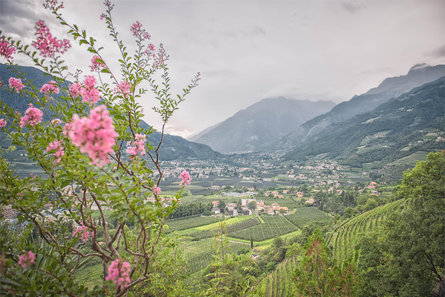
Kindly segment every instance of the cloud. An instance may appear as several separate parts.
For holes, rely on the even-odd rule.
[[[440,58],[445,57],[445,44],[435,49],[431,52],[431,56],[432,56],[436,58]]]
[[[364,9],[365,7],[365,5],[364,4],[359,2],[360,1],[353,0],[349,0],[351,1],[346,1],[341,3],[342,7],[347,11],[350,13],[354,14],[360,10]]]

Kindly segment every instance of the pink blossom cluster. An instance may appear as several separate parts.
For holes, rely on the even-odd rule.
[[[95,87],[96,82],[94,77],[92,76],[86,76],[85,81],[84,79],[83,85],[80,89],[80,94],[82,97],[84,102],[93,103],[93,104],[97,102],[98,101],[100,97],[100,93],[99,92]]]
[[[7,123],[4,119],[0,119],[0,128],[4,128],[5,127]]]
[[[40,91],[41,93],[46,94],[53,94],[53,93],[57,94],[59,93],[59,89],[56,82],[55,81],[51,81],[48,83],[43,85]]]
[[[64,155],[64,147],[62,146],[62,142],[59,140],[55,140],[51,142],[50,142],[47,148],[46,149],[47,152],[55,151],[54,156],[56,158],[55,162],[58,164],[61,160]]]
[[[159,195],[161,192],[161,188],[156,185],[152,188],[154,189],[152,190],[154,195]]]
[[[21,80],[17,78],[11,77],[9,79],[9,83],[10,87],[14,88],[17,92],[20,92],[24,86]]]
[[[57,118],[55,120],[54,118],[51,122],[52,125],[57,125],[61,123],[61,120]]]
[[[90,67],[91,71],[100,71],[102,69],[106,68],[106,65],[101,61],[100,57],[96,55],[96,56],[93,57],[91,61],[92,63],[92,65]]]
[[[117,285],[118,285],[121,290],[125,288],[131,282],[130,277],[131,265],[127,262],[122,261],[119,259],[117,259],[113,261],[112,262],[108,269],[108,274],[106,278],[106,281],[111,280]]]
[[[186,171],[184,169],[180,175],[181,180],[180,185],[190,185],[191,179],[190,174]]]
[[[22,266],[23,269],[26,269],[26,267],[35,263],[35,255],[32,251],[28,251],[28,252],[20,256],[19,255],[19,259],[18,264]]]
[[[43,20],[39,20],[35,26],[36,31],[35,34],[37,38],[32,44],[36,49],[40,51],[40,54],[44,57],[54,57],[55,54],[58,53],[62,54],[68,50],[71,46],[67,39],[59,40],[52,36],[49,29]]]
[[[108,154],[112,153],[116,138],[118,135],[114,128],[111,118],[105,106],[101,105],[91,110],[89,117],[85,117],[79,118],[78,115],[74,115],[70,123],[65,126],[64,134],[68,136],[71,139],[72,143],[78,147],[82,153],[87,153],[92,161],[92,164],[101,167],[109,162],[109,158]]]
[[[116,93],[120,93],[121,94],[126,98],[130,95],[131,87],[130,83],[126,81],[122,81],[122,82],[118,84],[116,89],[115,90]]]
[[[141,40],[147,40],[147,41],[151,39],[151,35],[144,29],[142,28],[142,24],[138,21],[136,21],[130,28],[130,30],[133,34],[133,36]],[[154,45],[150,43],[147,47],[147,49],[143,52],[148,55],[149,55],[153,53],[155,49],[155,47]]]
[[[75,83],[71,84],[71,85],[69,89],[69,93],[71,97],[75,98],[79,96],[80,94],[81,85],[78,83]]]
[[[131,155],[132,156],[137,156],[140,152],[141,156],[145,156],[145,147],[146,135],[142,134],[136,134],[135,136],[135,140],[130,143],[129,141],[127,144],[127,151],[126,149],[127,154]]]
[[[41,122],[43,116],[43,112],[37,108],[36,108],[32,106],[34,105],[30,104],[28,109],[25,112],[25,116],[21,118],[20,125],[20,127],[23,127],[27,125],[34,126],[35,126]]]
[[[63,2],[60,3],[62,4],[58,4],[58,0],[45,0],[44,4],[42,5],[46,8],[53,9],[53,10],[57,10],[63,8]]]
[[[91,237],[93,237],[93,232],[89,232],[87,226],[84,226],[83,224],[79,226],[73,231],[73,237],[79,237],[79,235],[81,239],[84,243]]]
[[[0,42],[0,56],[2,56],[6,58],[8,60],[12,59],[12,55],[15,51],[15,48],[7,41],[3,39],[1,39]]]

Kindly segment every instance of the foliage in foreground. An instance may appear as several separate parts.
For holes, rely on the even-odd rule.
[[[31,102],[25,114],[21,114],[0,100],[0,126],[12,143],[11,150],[19,146],[39,166],[44,174],[40,176],[19,176],[5,158],[0,158],[0,203],[2,207],[9,207],[18,212],[18,220],[2,224],[0,284],[0,294],[11,296],[184,296],[182,281],[186,274],[176,238],[164,236],[165,219],[177,208],[184,188],[192,180],[185,169],[180,176],[181,189],[168,203],[162,198],[161,182],[163,175],[159,153],[163,140],[165,125],[199,80],[199,75],[175,97],[171,93],[167,53],[161,43],[157,48],[150,42],[151,35],[137,21],[129,28],[136,42],[132,53],[123,42],[113,22],[112,13],[114,6],[109,0],[104,0],[105,10],[101,17],[120,55],[118,62],[120,73],[112,72],[113,63],[103,56],[103,47],[99,47],[95,39],[77,25],[69,23],[62,14],[63,6],[56,0],[46,0],[44,5],[67,31],[72,39],[58,39],[42,19],[35,24],[35,39],[31,45],[0,34],[0,55],[8,61],[10,71],[16,76],[9,79],[9,86],[1,86],[19,94],[21,99]],[[144,128],[142,107],[139,101],[144,94],[151,94],[155,102],[153,108],[163,121],[159,143],[149,144],[146,138],[155,130]],[[62,57],[70,48],[73,40],[86,47],[91,59],[90,73],[70,72]],[[14,61],[14,54],[22,55],[47,74],[48,83],[36,86]],[[78,273],[89,263],[102,264],[101,277],[94,288],[87,288],[78,278]]]
[[[398,197],[406,200],[405,207],[390,216],[383,231],[378,233],[370,234],[363,238],[359,246],[360,253],[359,266],[362,281],[360,296],[443,296],[445,292],[445,223],[444,219],[445,209],[445,152],[429,153],[426,161],[418,162],[415,168],[406,172],[397,193]]]

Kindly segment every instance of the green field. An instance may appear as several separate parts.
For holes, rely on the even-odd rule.
[[[184,243],[182,247],[184,254],[185,259],[189,266],[189,270],[190,274],[197,272],[207,267],[211,262],[212,257],[215,253],[217,243],[215,238],[210,238],[197,241],[191,241]],[[228,242],[228,253],[236,253],[243,248],[249,247],[248,245],[240,243],[232,242]]]
[[[286,218],[295,225],[300,228],[302,228],[307,224],[312,222],[321,221],[328,221],[333,219],[325,213],[326,212],[321,211],[316,208],[312,207],[302,207],[304,208],[300,208],[296,209],[295,213],[288,215],[286,215]]]
[[[168,220],[166,224],[170,227],[168,229],[170,232],[183,230],[193,228],[210,224],[217,222],[218,222],[222,219],[218,217],[208,216],[195,216],[191,217],[187,217],[170,220]]]
[[[289,233],[297,230],[297,227],[284,217],[285,216],[277,215],[271,216],[265,215],[260,218],[265,222],[243,229],[228,233],[229,237],[237,238],[245,240],[263,241],[269,239]]]

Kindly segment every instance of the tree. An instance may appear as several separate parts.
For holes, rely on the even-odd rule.
[[[445,152],[429,153],[426,161],[418,162],[413,170],[406,171],[402,182],[397,191],[396,198],[405,200],[403,207],[388,218],[384,231],[378,235],[374,235],[374,239],[364,238],[359,246],[360,252],[359,266],[362,276],[361,296],[433,296],[440,293],[433,291],[440,284],[444,287],[445,257],[445,224],[443,216],[445,212]]]
[[[330,250],[325,244],[320,231],[317,228],[306,244],[303,258],[299,263],[293,274],[295,289],[295,296],[336,296],[340,297],[347,296],[354,296],[357,286],[358,280],[355,274],[354,266],[349,262],[345,262],[341,268],[333,261],[329,257]]]
[[[252,201],[248,203],[248,208],[253,211],[256,210],[257,203],[255,202],[257,201]]]
[[[218,208],[219,208],[221,213],[224,214],[225,212],[225,210],[226,204],[224,200],[219,200],[218,203]]]
[[[91,73],[82,78],[79,73],[70,72],[62,56],[71,46],[68,39],[57,39],[43,20],[36,22],[36,40],[30,45],[21,40],[15,40],[0,33],[0,56],[6,59],[14,76],[9,79],[9,90],[20,94],[30,105],[23,116],[0,99],[0,129],[13,145],[25,150],[30,159],[40,167],[42,174],[38,176],[21,176],[0,153],[0,205],[11,207],[19,212],[18,224],[10,225],[18,232],[2,233],[9,236],[1,242],[1,293],[17,296],[127,296],[130,291],[139,292],[143,286],[158,288],[161,281],[163,287],[178,288],[184,275],[168,266],[179,262],[180,257],[171,257],[169,252],[176,252],[174,240],[164,237],[165,219],[175,210],[186,186],[192,180],[185,169],[180,176],[180,189],[172,199],[172,205],[164,205],[161,195],[161,182],[163,178],[159,152],[162,145],[165,125],[199,80],[199,75],[175,97],[171,93],[167,53],[161,43],[157,48],[149,43],[150,35],[138,21],[129,28],[134,37],[136,52],[130,53],[121,39],[112,17],[113,4],[109,0],[105,1],[105,11],[101,16],[120,55],[118,62],[121,73],[112,72],[110,65],[96,39],[62,16],[63,5],[56,0],[47,0],[44,4],[72,38],[87,49],[92,57]],[[155,131],[142,122],[143,112],[139,99],[144,94],[152,94],[156,103],[153,109],[161,117],[163,123],[159,142],[150,144],[146,138]],[[14,61],[14,53],[21,54],[46,74],[48,82],[42,85],[35,85]],[[94,289],[88,290],[75,274],[91,262],[101,265],[102,279]],[[116,223],[114,229],[110,223],[110,216]],[[146,201],[147,195],[154,199],[152,203]]]

